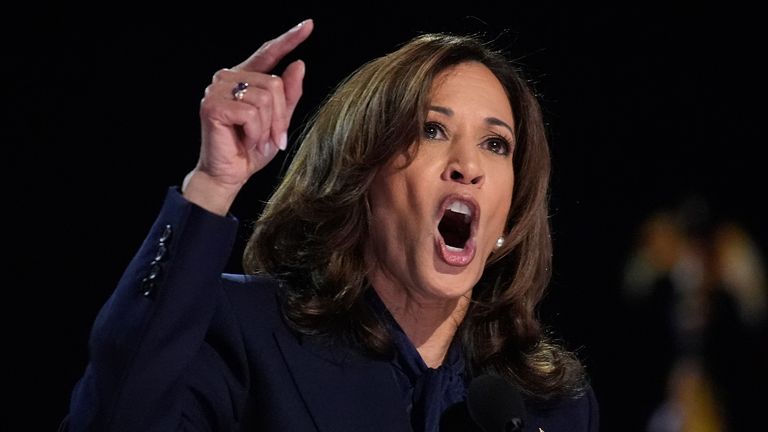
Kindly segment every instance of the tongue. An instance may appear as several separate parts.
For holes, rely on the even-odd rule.
[[[470,234],[470,225],[465,222],[465,214],[454,212],[449,209],[445,211],[445,212],[438,226],[438,229],[443,237],[446,245],[458,248],[464,248]]]

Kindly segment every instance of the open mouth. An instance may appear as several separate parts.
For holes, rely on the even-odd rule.
[[[440,208],[441,213],[437,228],[436,244],[437,252],[444,262],[451,266],[462,267],[469,265],[473,261],[476,251],[475,236],[480,215],[480,210],[476,202],[470,197],[453,194],[444,199]]]
[[[473,211],[472,207],[466,203],[458,200],[451,200],[448,204],[438,225],[438,229],[447,247],[457,250],[463,250],[471,235]]]

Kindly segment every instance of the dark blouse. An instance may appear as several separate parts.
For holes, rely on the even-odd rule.
[[[435,432],[439,430],[441,416],[448,407],[465,400],[470,379],[465,370],[465,362],[462,350],[457,337],[451,344],[442,365],[436,368],[427,366],[418,351],[373,289],[368,289],[368,299],[374,310],[389,329],[395,346],[395,355],[391,362],[393,373],[402,393],[414,432]]]

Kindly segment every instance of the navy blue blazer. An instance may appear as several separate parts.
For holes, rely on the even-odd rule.
[[[266,277],[222,274],[237,235],[238,221],[233,217],[220,217],[188,202],[172,187],[150,232],[123,275],[117,287],[96,318],[89,342],[89,364],[72,392],[70,411],[61,428],[70,431],[164,431],[187,430],[241,431],[406,432],[411,430],[404,402],[388,361],[369,358],[354,350],[326,344],[291,331],[280,316],[277,281]],[[597,403],[591,389],[583,398],[563,402],[546,410],[529,407],[527,432],[598,431]]]

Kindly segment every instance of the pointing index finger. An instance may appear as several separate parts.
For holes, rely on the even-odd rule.
[[[308,19],[303,21],[286,32],[276,38],[266,42],[254,53],[247,59],[232,69],[245,71],[267,73],[273,69],[282,59],[282,58],[293,50],[308,37],[313,28],[313,19]]]

